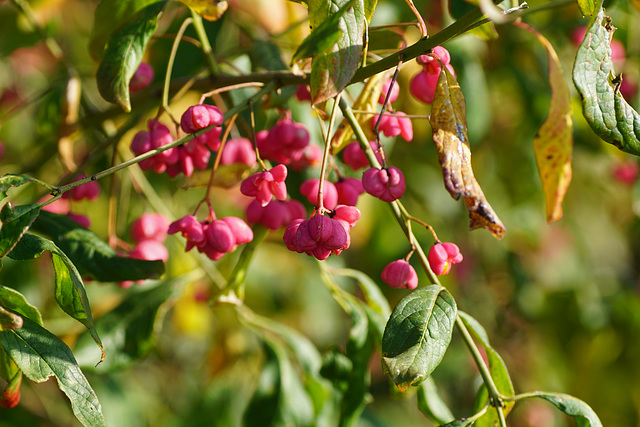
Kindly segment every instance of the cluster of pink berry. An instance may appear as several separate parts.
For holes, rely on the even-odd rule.
[[[374,128],[379,119],[380,121],[379,129],[386,137],[394,137],[399,135],[407,141],[411,141],[413,138],[413,132],[411,119],[405,116],[407,115],[400,111],[396,111],[393,115],[383,115],[381,119],[379,115],[375,115],[372,121],[372,125]],[[393,80],[389,78],[383,85],[381,94],[378,100],[379,104],[384,104],[385,98],[389,90],[391,84],[393,83],[388,102],[390,104],[397,100],[399,93],[399,87],[397,82],[393,82]]]
[[[265,130],[259,131],[256,135],[256,144],[262,158],[270,160],[286,165],[291,163],[304,161],[305,155],[305,149],[309,144],[310,137],[306,127],[302,124],[294,122],[289,119],[282,119],[275,124],[269,131]],[[307,150],[306,155],[310,154]]]
[[[169,235],[179,232],[187,239],[186,252],[196,247],[199,252],[203,253],[212,260],[218,260],[227,253],[232,252],[240,245],[249,242],[253,240],[253,230],[240,218],[231,216],[220,219],[216,219],[212,211],[210,217],[200,223],[193,215],[188,215],[170,224],[168,230]]]
[[[319,260],[325,260],[332,254],[338,255],[350,246],[350,231],[360,217],[360,211],[353,206],[339,205],[327,216],[320,214],[313,215],[310,219],[296,219],[289,224],[284,234],[283,239],[287,248],[292,251],[313,256]]]
[[[194,169],[203,170],[207,168],[211,155],[211,151],[217,151],[220,146],[221,125],[223,121],[223,113],[215,106],[201,104],[190,107],[186,110],[181,119],[181,129],[188,134],[212,125],[217,126],[184,144],[164,151],[139,163],[142,170],[153,170],[158,173],[166,172],[171,178],[181,173],[188,177],[192,175]],[[168,144],[175,140],[166,126],[156,120],[148,120],[148,131],[140,131],[135,135],[131,144],[131,150],[136,155],[140,155]]]
[[[450,63],[450,54],[444,47],[437,46],[428,54],[419,56],[416,61],[423,66],[423,70],[412,78],[410,85],[410,91],[414,97],[425,104],[429,104],[433,103],[437,82],[443,66],[447,68],[454,77],[455,73]]]
[[[145,213],[132,223],[130,227],[130,235],[135,245],[128,255],[131,258],[143,260],[160,260],[165,262],[169,259],[169,254],[164,244],[167,236],[168,220],[162,215],[158,213]],[[134,283],[141,284],[145,282],[141,280],[136,282],[130,281],[119,282],[119,286],[123,288],[130,288]]]

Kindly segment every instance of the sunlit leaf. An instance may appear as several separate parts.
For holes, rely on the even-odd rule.
[[[41,315],[36,307],[28,303],[23,295],[11,288],[0,285],[0,305],[24,317],[26,317],[42,326],[43,324]]]
[[[335,96],[345,88],[355,73],[359,65],[363,48],[363,38],[366,27],[366,19],[363,0],[358,0],[353,3],[353,7],[344,12],[339,21],[341,36],[328,51],[318,54],[312,59],[310,83],[312,103],[317,104],[327,100]],[[353,0],[308,0],[309,22],[311,34],[318,28],[333,14],[338,13],[341,8]]]
[[[562,216],[562,202],[570,183],[572,174],[571,165],[573,142],[573,124],[570,91],[559,59],[553,47],[546,38],[530,26],[520,22],[514,24],[533,33],[545,48],[547,53],[551,96],[549,112],[547,118],[540,128],[533,142],[534,150],[539,172],[542,182],[546,200],[546,214],[548,222],[558,221]]]
[[[600,0],[577,0],[578,5],[581,12],[583,16],[592,16],[595,11],[597,7]]]
[[[417,385],[429,377],[441,361],[450,342],[457,311],[454,299],[445,288],[437,285],[432,285],[413,292],[401,300],[393,311],[384,332],[382,344],[383,361],[396,386],[402,391],[406,390],[412,385]]]
[[[164,311],[160,309],[175,292],[169,282],[137,292],[132,292],[116,307],[95,321],[96,329],[109,353],[109,357],[97,368],[101,372],[118,370],[129,366],[150,352],[153,348],[159,332],[158,325],[162,320]],[[95,349],[92,345],[90,334],[85,333],[79,337],[74,349],[79,365],[93,370],[95,363]]]
[[[453,76],[446,67],[442,67],[432,105],[430,122],[432,127],[433,137],[438,153],[443,175],[445,187],[452,197],[457,200],[462,197],[469,213],[471,229],[484,228],[491,232],[496,238],[501,239],[506,231],[504,226],[486,199],[473,173],[471,162],[471,154],[467,130],[465,101],[459,85]]]
[[[179,0],[181,2],[189,7],[208,21],[215,21],[220,19],[227,9],[229,3],[225,0]]]
[[[22,328],[8,331],[0,332],[0,343],[10,357],[28,378],[35,382],[43,382],[52,376],[56,378],[59,387],[69,398],[75,416],[84,426],[91,427],[107,426],[107,424],[97,397],[78,365],[69,347],[59,338],[26,317]]]
[[[96,75],[99,92],[105,100],[119,105],[127,112],[131,111],[129,87],[129,82],[140,64],[148,43],[156,28],[157,18],[166,4],[165,0],[147,6],[136,14],[132,21],[117,31],[110,37],[107,48]]]
[[[158,0],[101,0],[95,10],[93,24],[89,44],[89,51],[95,60],[99,60],[103,57],[105,48],[110,36],[124,23],[126,22],[140,10],[149,5],[156,2]],[[108,15],[110,19],[103,19]]]
[[[83,277],[103,282],[134,280],[156,279],[164,274],[164,263],[160,261],[154,261],[142,260],[119,256],[110,246],[91,231],[84,228],[67,216],[43,211],[33,225],[33,230],[48,236],[70,259]]]
[[[2,208],[0,215],[1,226],[0,231],[0,258],[6,256],[13,248],[32,224],[40,212],[40,205],[23,205],[12,208],[8,202]]]
[[[467,327],[473,338],[480,342],[485,351],[487,359],[489,371],[499,393],[503,396],[512,397],[515,393],[507,367],[503,360],[490,344],[487,333],[480,323],[468,314],[460,311],[458,313],[465,326]],[[490,407],[485,414],[478,419],[474,425],[477,427],[491,427],[498,423],[498,416],[495,408]],[[483,384],[476,397],[474,404],[474,409],[476,412],[485,406],[488,400],[488,393],[486,388]],[[505,416],[510,412],[514,404],[513,402],[506,402],[503,408],[503,412]]]
[[[58,248],[53,242],[42,237],[31,234],[25,234],[9,255],[12,259],[21,260],[28,260],[37,258],[45,251],[51,252],[55,275],[55,288],[54,295],[59,306],[70,316],[82,323],[89,331],[93,339],[101,351],[100,361],[104,360],[105,354],[103,346],[96,330],[84,284],[77,269],[65,253]]]
[[[388,76],[388,73],[378,73],[368,79],[354,104],[351,109],[361,112],[355,114],[357,120],[369,141],[375,141],[375,136],[371,122],[374,116],[377,112],[378,100],[380,96],[382,85]],[[353,141],[354,132],[346,119],[343,119],[333,135],[331,142],[331,151],[333,155],[337,155],[341,150]]]
[[[455,418],[447,405],[442,399],[438,391],[435,383],[431,376],[429,377],[418,386],[418,407],[429,419],[439,424],[444,424],[452,422]]]
[[[554,405],[561,411],[567,415],[574,417],[575,420],[578,427],[602,427],[602,423],[592,408],[583,401],[575,397],[568,395],[559,393],[537,392],[536,391],[535,396],[546,400],[550,402]]]
[[[33,181],[33,178],[27,175],[22,175],[6,174],[0,178],[0,201],[9,196],[7,193],[11,187],[18,187]]]
[[[330,49],[339,40],[342,35],[342,31],[340,28],[340,20],[346,11],[352,7],[357,0],[349,0],[335,13],[329,15],[319,26],[315,27],[311,33],[302,42],[294,54],[291,61],[292,64],[301,59],[313,57]]]
[[[610,40],[615,29],[611,24],[611,19],[604,15],[604,10],[600,9],[597,15],[593,18],[582,43],[578,49],[573,70],[573,80],[582,100],[583,115],[596,134],[605,141],[615,146],[621,150],[636,155],[640,155],[640,114],[629,105],[618,89],[621,82],[615,73],[611,56]]]

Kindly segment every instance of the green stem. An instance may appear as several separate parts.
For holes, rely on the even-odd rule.
[[[489,394],[489,399],[491,403],[497,410],[504,420],[504,414],[502,410],[502,403],[504,398],[497,389],[496,385],[492,378],[488,367],[485,363],[472,337],[461,318],[458,314],[456,320],[456,326],[460,333],[478,369]]]
[[[187,18],[182,24],[174,40],[168,61],[167,66],[163,88],[162,105],[165,111],[167,111],[175,122],[175,119],[169,108],[169,92],[171,80],[171,76],[179,44],[186,29],[194,20],[191,18]]]
[[[216,61],[213,55],[213,51],[207,36],[206,31],[203,24],[202,17],[194,11],[190,9],[193,21],[194,28],[197,34],[198,38],[201,43],[201,47],[210,72],[214,76],[219,75],[219,69]]]

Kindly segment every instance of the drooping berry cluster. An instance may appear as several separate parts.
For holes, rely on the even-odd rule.
[[[291,222],[284,233],[283,240],[289,250],[313,256],[319,260],[327,259],[332,254],[338,255],[350,246],[350,231],[360,217],[360,212],[356,207],[342,205],[338,205],[329,217],[318,213],[309,219],[297,219]]]
[[[249,226],[240,218],[231,216],[217,220],[212,212],[210,219],[200,222],[193,215],[188,215],[170,224],[168,231],[169,235],[180,232],[187,240],[186,251],[188,251],[195,247],[199,252],[203,253],[212,260],[218,260],[227,253],[232,252],[240,245],[249,242],[253,240],[253,232]]]

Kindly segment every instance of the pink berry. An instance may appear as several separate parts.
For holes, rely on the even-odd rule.
[[[616,180],[625,184],[631,186],[636,182],[640,173],[640,167],[637,161],[633,159],[631,159],[624,162],[621,162],[615,165],[612,171],[612,175]]]
[[[413,77],[410,83],[410,92],[416,99],[426,104],[432,104],[436,89],[439,74],[429,74],[423,71],[421,71]]]
[[[347,225],[349,229],[353,228],[361,216],[360,210],[353,206],[341,205],[337,205],[334,210],[333,219],[340,221]]]
[[[425,55],[421,55],[416,58],[418,63],[422,65],[427,72],[432,73],[439,74],[441,66],[441,63],[446,66],[446,65],[450,64],[450,55],[448,51],[441,46],[436,46],[438,47],[433,48],[431,53]]]
[[[338,198],[337,203],[344,205],[355,206],[357,203],[359,195],[364,193],[364,189],[361,180],[355,178],[349,177],[344,177],[334,184],[337,190],[338,194]]]
[[[154,240],[143,240],[136,244],[135,248],[128,254],[132,258],[144,260],[161,260],[165,262],[168,260],[169,256],[168,250],[166,248],[161,242]]]
[[[303,85],[299,85],[297,89],[295,94],[296,98],[300,101],[310,101],[311,99],[310,89],[309,86]]]
[[[205,244],[206,240],[203,226],[194,216],[188,215],[174,222],[169,225],[168,234],[174,234],[181,231],[182,236],[188,240],[186,252],[195,246],[201,246]]]
[[[458,247],[453,243],[446,242],[444,243],[435,243],[430,249],[428,256],[428,261],[433,272],[437,275],[443,275],[448,274],[452,265],[459,263],[464,259]]]
[[[366,192],[386,202],[391,202],[400,198],[403,194],[406,188],[405,180],[401,171],[395,167],[391,167],[381,169],[371,168],[364,172],[362,180],[363,186]]]
[[[380,96],[378,100],[378,104],[383,104],[387,95],[390,86],[393,80],[389,79],[383,84]],[[396,80],[393,85],[389,98],[388,103],[392,103],[396,101],[399,95],[399,86]]]
[[[158,213],[145,213],[131,224],[130,229],[131,236],[135,243],[139,243],[145,240],[154,240],[160,242],[164,242],[166,238],[169,225],[169,223],[163,215]]]
[[[344,163],[348,165],[351,169],[355,171],[369,166],[369,162],[365,154],[362,150],[357,142],[353,142],[346,146],[343,151],[342,158]],[[373,141],[369,143],[371,147],[376,154],[376,156],[379,162],[382,163],[382,159],[380,153],[378,153],[378,145],[376,141]]]
[[[221,155],[220,164],[224,165],[238,163],[246,164],[247,166],[251,167],[255,165],[257,160],[255,151],[251,141],[246,138],[232,138],[227,141]]]
[[[248,243],[253,240],[253,232],[251,228],[240,218],[232,216],[221,218],[221,220],[227,223],[230,228],[235,239],[235,244],[238,245]]]
[[[256,143],[261,156],[264,158],[284,164],[289,164],[302,158],[304,149],[309,143],[310,136],[305,126],[287,119],[282,119],[267,133],[258,132],[256,136]]]
[[[85,199],[94,200],[98,197],[100,192],[100,188],[97,181],[90,181],[86,183],[74,188],[70,192],[70,196],[73,200],[78,201]],[[86,178],[86,175],[81,175],[78,180]]]
[[[240,188],[241,193],[250,197],[255,197],[262,206],[266,206],[271,199],[272,194],[277,200],[285,200],[287,196],[287,190],[285,182],[287,174],[287,167],[281,164],[268,171],[260,172],[253,175],[243,181]]]
[[[300,218],[292,221],[287,227],[283,236],[283,240],[287,248],[292,251],[300,253],[304,252],[300,247],[297,240],[297,232],[300,225],[304,220]]]
[[[313,256],[320,260],[324,260],[332,254],[338,254],[349,247],[350,243],[349,235],[342,222],[320,214],[317,214],[307,220],[297,219],[291,222],[284,233],[283,239],[288,249],[300,253],[305,253],[310,256]]]
[[[196,131],[212,125],[220,125],[223,123],[224,117],[220,109],[214,106],[205,104],[200,104],[189,107],[183,114],[180,123],[183,131],[187,133],[192,133]]]
[[[145,62],[141,62],[129,83],[129,92],[134,93],[140,91],[150,85],[153,80],[154,76],[154,72],[153,68],[149,63]]]
[[[80,214],[68,213],[68,217],[72,219],[83,227],[85,228],[89,228],[90,226],[90,222],[89,218],[85,216]]]
[[[236,246],[235,237],[231,228],[227,222],[220,220],[216,220],[204,226],[207,245],[215,251],[221,253],[226,253],[231,251]]]
[[[383,270],[381,276],[383,281],[393,288],[400,288],[415,289],[419,283],[415,269],[405,260],[396,260],[387,265]]]
[[[301,194],[305,196],[309,202],[315,206],[318,206],[318,193],[320,180],[317,177],[312,179],[309,179],[302,183],[300,190]],[[323,206],[327,209],[332,209],[338,204],[338,192],[334,184],[328,181],[324,181],[323,190]]]

